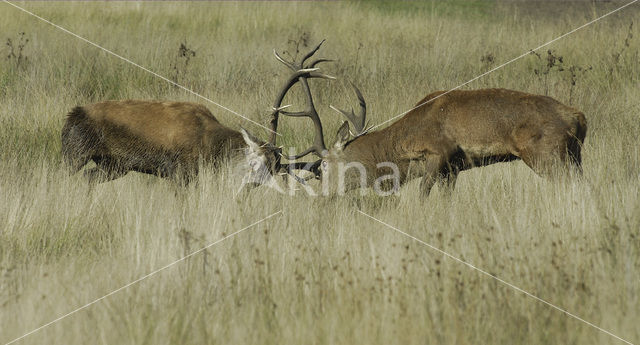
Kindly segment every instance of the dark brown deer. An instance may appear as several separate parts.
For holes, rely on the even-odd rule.
[[[581,173],[581,150],[587,128],[585,116],[579,111],[564,105],[549,97],[502,89],[493,89],[445,92],[440,91],[427,95],[417,107],[387,128],[369,133],[366,128],[366,103],[359,90],[354,86],[362,109],[358,115],[340,110],[347,118],[338,131],[338,140],[330,150],[324,145],[322,124],[315,110],[308,85],[304,83],[309,105],[308,111],[300,113],[278,112],[287,116],[309,116],[313,121],[316,130],[314,145],[300,154],[288,158],[296,159],[312,152],[321,159],[312,167],[307,169],[322,177],[324,187],[333,192],[337,189],[342,192],[365,185],[370,186],[379,179],[395,171],[398,176],[396,188],[410,179],[421,177],[421,190],[426,196],[437,181],[453,187],[459,172],[475,167],[521,159],[538,174],[548,176],[571,165]],[[278,111],[273,114],[272,129],[276,130]],[[353,124],[354,132],[349,131],[349,121]],[[313,169],[319,165],[319,171]],[[294,69],[300,66],[289,66]]]
[[[189,178],[197,174],[200,158],[206,164],[234,156],[244,156],[243,148],[256,159],[256,170],[260,170],[257,164],[263,161],[268,168],[276,162],[279,155],[278,149],[269,145],[265,145],[244,130],[236,131],[226,127],[219,122],[206,107],[196,103],[132,100],[122,101],[108,101],[76,107],[69,113],[62,131],[62,151],[63,157],[74,173],[78,171],[92,159],[96,164],[94,168],[86,170],[85,174],[91,182],[103,182],[120,177],[130,171],[134,171],[172,178],[181,177]]]
[[[281,148],[259,140],[244,130],[236,131],[221,124],[206,107],[195,103],[134,100],[107,101],[74,108],[68,115],[62,131],[62,154],[72,171],[77,172],[92,159],[97,166],[84,172],[90,181],[103,182],[120,177],[130,171],[134,171],[172,178],[183,177],[189,178],[197,174],[200,162],[215,163],[227,160],[241,159],[247,162],[249,175],[244,179],[258,184],[263,183],[274,175],[290,171],[289,167],[280,163]],[[301,80],[306,83],[307,78],[333,78],[317,72],[317,68],[295,70],[286,83],[291,86]],[[301,64],[316,51],[319,47],[302,59]]]

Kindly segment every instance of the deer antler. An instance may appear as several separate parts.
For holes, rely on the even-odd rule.
[[[330,104],[330,108],[340,113],[346,117],[354,128],[355,133],[350,131],[351,135],[357,137],[365,134],[371,128],[367,128],[366,117],[366,103],[359,89],[350,81],[351,86],[353,87],[359,100],[360,110],[358,115],[355,114],[352,107],[351,112],[349,112],[337,108]]]
[[[318,63],[329,61],[333,61],[328,59],[318,59],[305,66],[305,61],[315,54],[319,49],[324,41],[323,40],[312,50],[301,58],[300,62],[291,62],[284,59],[274,50],[274,54],[277,60],[282,63],[294,72],[285,84],[284,88],[280,92],[274,103],[271,124],[272,131],[270,143],[275,146],[276,136],[276,132],[279,114],[292,117],[309,117],[313,122],[315,129],[315,134],[313,144],[307,149],[301,153],[296,155],[287,157],[287,159],[294,160],[313,153],[319,157],[323,157],[327,151],[324,140],[322,124],[314,105],[313,99],[308,82],[309,78],[335,79],[336,78],[319,72],[319,68],[315,67]],[[298,112],[288,112],[283,110],[286,106],[281,106],[283,99],[292,86],[296,84],[299,80],[304,90],[307,105],[305,110]]]

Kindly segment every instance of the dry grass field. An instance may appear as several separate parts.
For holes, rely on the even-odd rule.
[[[640,30],[640,2],[629,7],[483,77],[464,88],[502,87],[551,96],[586,113],[589,127],[583,151],[584,177],[561,181],[542,180],[520,161],[463,171],[451,196],[436,189],[427,199],[420,199],[416,180],[388,198],[354,192],[342,197],[318,198],[301,193],[286,196],[264,187],[236,196],[237,179],[225,170],[206,170],[195,183],[182,188],[167,180],[135,173],[91,189],[79,173],[70,177],[61,160],[60,133],[66,115],[73,106],[111,99],[159,99],[193,101],[206,104],[220,121],[238,130],[242,125],[266,140],[268,132],[5,3],[0,3],[0,290],[0,343],[4,344],[272,214],[278,214],[15,342],[26,344],[623,344],[620,340],[543,303],[361,214],[360,210],[632,343],[640,343]],[[16,4],[267,126],[270,107],[288,72],[271,54],[274,48],[294,55],[327,38],[319,56],[338,59],[322,69],[339,80],[310,82],[331,143],[341,120],[328,106],[357,106],[346,79],[354,80],[367,99],[371,124],[377,124],[407,110],[431,91],[452,88],[624,4],[620,2],[495,2],[469,1],[407,2],[21,2]],[[303,148],[313,138],[310,120],[283,119],[279,144]]]

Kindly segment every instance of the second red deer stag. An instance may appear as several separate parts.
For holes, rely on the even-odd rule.
[[[421,191],[427,196],[434,184],[440,182],[453,187],[460,171],[499,162],[521,159],[534,171],[541,175],[552,175],[559,169],[563,170],[570,165],[581,173],[581,150],[587,128],[585,116],[579,111],[548,97],[504,89],[460,90],[447,93],[440,91],[428,95],[418,104],[422,104],[385,129],[369,133],[366,129],[366,103],[359,90],[354,85],[361,109],[359,113],[339,111],[348,118],[338,130],[338,141],[329,149],[324,145],[322,124],[314,107],[308,84],[304,83],[309,109],[302,113],[274,112],[271,129],[277,128],[278,113],[287,116],[309,116],[315,125],[315,140],[312,146],[300,154],[288,158],[296,159],[313,152],[318,157],[316,174],[321,176],[323,184],[329,193],[341,192],[366,185],[371,187],[380,178],[394,172],[398,174],[394,189],[414,178],[421,178]],[[278,57],[286,66],[291,64]],[[349,131],[349,121],[355,130]],[[281,104],[277,103],[273,109],[278,109]],[[299,66],[288,66],[294,69]]]
[[[256,139],[244,130],[236,131],[222,125],[210,112],[206,107],[195,103],[134,100],[108,101],[76,107],[69,113],[62,131],[62,151],[63,157],[73,172],[77,172],[91,160],[95,162],[96,166],[84,172],[91,182],[103,182],[118,178],[130,171],[134,171],[172,178],[184,177],[188,179],[197,173],[200,159],[205,163],[215,162],[225,159],[242,158],[245,154],[254,156],[255,173],[263,173],[266,179],[270,162],[276,162],[279,150]]]

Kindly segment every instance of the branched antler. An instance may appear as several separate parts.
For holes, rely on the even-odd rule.
[[[315,67],[319,63],[330,61],[330,59],[319,59],[315,60],[308,65],[305,65],[306,60],[315,54],[320,48],[324,41],[323,39],[315,48],[305,55],[297,62],[288,61],[283,58],[274,50],[275,58],[294,72],[287,81],[277,97],[273,107],[271,126],[272,131],[270,143],[275,146],[278,118],[279,114],[292,117],[309,117],[313,122],[315,129],[313,144],[302,153],[286,157],[287,159],[294,160],[313,153],[319,157],[323,157],[327,151],[324,140],[322,124],[314,104],[312,95],[309,87],[308,80],[310,78],[335,79],[336,78],[319,72],[319,68]],[[302,85],[306,100],[306,107],[303,111],[297,112],[289,112],[282,110],[288,107],[280,105],[287,93],[298,81]]]
[[[353,132],[350,130],[351,135],[357,137],[365,134],[370,128],[367,128],[366,115],[366,103],[359,89],[351,82],[350,83],[354,89],[358,98],[360,107],[360,112],[356,115],[352,107],[351,112],[349,112],[337,108],[331,105],[330,104],[330,108],[340,113],[345,116],[354,128]]]

